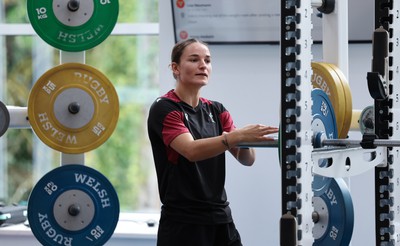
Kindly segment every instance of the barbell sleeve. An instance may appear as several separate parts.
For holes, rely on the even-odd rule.
[[[352,147],[356,147],[360,146],[362,141],[360,140],[337,139],[336,139],[326,139],[322,141],[322,145],[325,146],[339,146]],[[371,142],[376,146],[389,147],[400,147],[400,140],[380,139],[376,139]]]
[[[324,146],[350,147],[360,147],[362,142],[362,140],[339,139],[325,139],[321,141],[321,145]],[[257,148],[275,148],[279,147],[279,143],[278,139],[274,139],[274,140],[258,142],[244,142],[237,145],[237,147],[242,148],[248,148],[252,147]],[[400,140],[380,139],[376,139],[372,141],[373,145],[377,146],[388,147],[400,147]]]
[[[10,119],[9,128],[14,129],[25,129],[30,128],[30,124],[28,120],[27,107],[11,106],[7,106],[7,109],[9,113],[10,117]]]

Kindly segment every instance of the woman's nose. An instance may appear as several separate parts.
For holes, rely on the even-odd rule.
[[[207,66],[205,65],[208,63],[204,62],[206,61],[200,60],[199,67],[203,68]]]

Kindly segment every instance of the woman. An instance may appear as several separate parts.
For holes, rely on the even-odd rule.
[[[200,92],[203,86],[207,85],[212,69],[210,52],[206,43],[196,39],[188,39],[175,45],[171,54],[171,67],[176,83],[176,87],[157,99],[151,107],[148,120],[148,132],[152,147],[157,175],[160,198],[162,203],[157,246],[205,246],[242,245],[239,233],[235,228],[225,190],[225,151],[228,150],[242,165],[251,166],[255,160],[255,153],[253,149],[235,147],[242,142],[255,142],[273,140],[266,135],[277,132],[279,128],[255,124],[240,128],[235,128],[230,114],[221,103],[200,97]]]

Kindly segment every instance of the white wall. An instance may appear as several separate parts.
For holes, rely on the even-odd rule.
[[[279,122],[280,92],[280,49],[278,45],[211,45],[211,50],[213,70],[209,85],[203,89],[202,96],[222,102],[232,114],[236,125],[240,127],[250,123],[260,123],[278,126]],[[236,224],[241,234],[245,246],[270,245],[279,245],[279,221],[281,214],[281,190],[280,169],[278,159],[278,151],[274,149],[257,149],[257,161],[251,168],[242,166],[231,157],[228,158],[227,180],[226,187]],[[355,208],[355,227],[353,235],[352,245],[374,245],[375,240],[374,217],[374,177],[373,170],[350,179],[353,201]],[[353,95],[353,108],[360,109],[373,103],[367,88],[366,75],[370,68],[371,44],[356,44],[349,47],[349,79]],[[174,82],[168,66],[170,59],[170,51],[174,43],[170,1],[160,1],[160,74],[161,94],[174,87]],[[321,60],[321,47],[316,45],[313,53],[315,60]],[[355,133],[353,137],[360,137]]]

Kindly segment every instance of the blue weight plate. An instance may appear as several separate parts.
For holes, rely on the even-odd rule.
[[[0,100],[0,137],[3,136],[8,129],[10,121],[10,115],[8,110],[5,104],[3,104]]]
[[[312,108],[313,119],[312,126],[313,132],[324,131],[328,139],[329,138],[337,138],[338,132],[336,124],[336,119],[334,109],[332,104],[328,96],[323,90],[319,89],[313,89],[311,95],[313,103]],[[320,122],[314,122],[317,118]],[[323,125],[319,124],[322,123]]]
[[[331,179],[327,188],[323,194],[313,198],[313,206],[318,215],[318,221],[314,224],[313,233],[315,240],[313,246],[326,246],[349,245],[352,235],[354,223],[354,211],[351,196],[346,184],[343,179]]]
[[[312,112],[313,116],[312,125],[312,131],[315,133],[323,132],[329,139],[338,137],[338,133],[335,114],[333,107],[328,96],[323,90],[319,89],[313,89],[311,95],[313,101]],[[313,181],[313,190],[315,195],[318,196],[324,193],[325,189],[329,186],[329,181],[331,178],[315,175]],[[325,160],[317,164],[321,166],[326,166],[329,164],[327,160]]]
[[[117,194],[109,180],[99,172],[89,167],[81,165],[72,164],[61,166],[49,172],[40,179],[31,192],[28,204],[28,219],[32,232],[40,243],[45,246],[61,245],[82,246],[92,245],[90,246],[104,245],[113,234],[118,222],[119,214],[119,202]]]

